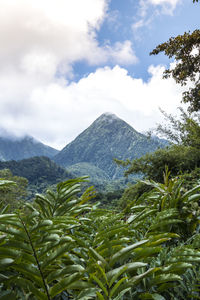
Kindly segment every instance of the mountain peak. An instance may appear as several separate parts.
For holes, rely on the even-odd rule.
[[[119,119],[116,115],[110,112],[106,112],[101,115],[100,116],[97,120],[114,120]]]
[[[73,141],[64,147],[54,158],[57,163],[65,167],[73,166],[82,163],[89,163],[99,168],[107,173],[110,178],[115,178],[123,176],[123,170],[119,169],[117,165],[113,162],[113,158],[116,158],[124,160],[129,159],[131,160],[141,156],[148,152],[156,150],[161,145],[156,141],[150,140],[145,136],[138,132],[126,122],[119,118],[114,113],[106,112],[99,117]]]
[[[108,112],[103,113],[100,117],[101,119],[101,117],[104,118],[102,117],[107,118],[118,118],[114,113]]]
[[[104,113],[97,118],[93,123],[94,125],[98,126],[102,126],[110,124],[117,121],[124,121],[119,118],[119,117],[114,114],[109,112],[106,112]]]

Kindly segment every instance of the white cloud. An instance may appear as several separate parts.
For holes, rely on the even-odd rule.
[[[130,43],[127,41],[118,45],[106,47],[100,47],[98,43],[96,34],[107,15],[108,0],[56,0],[0,0],[1,9],[0,12],[0,42],[2,46],[0,49],[0,63],[2,71],[9,68],[14,68],[21,72],[26,72],[28,76],[33,73],[45,77],[53,76],[57,73],[63,73],[70,76],[72,75],[72,64],[77,61],[84,60],[95,65],[106,62],[111,57],[115,63],[127,63],[127,56],[129,63],[134,63],[136,59]],[[121,54],[123,50],[125,52],[124,62]]]
[[[171,79],[162,80],[162,67],[149,67],[150,79],[147,83],[140,79],[131,78],[124,68],[117,66],[100,68],[78,82],[68,82],[69,78],[73,79],[73,63],[84,60],[91,64],[96,65],[110,61],[114,64],[129,64],[136,63],[137,59],[130,41],[118,42],[113,45],[107,44],[100,47],[97,40],[96,32],[100,27],[106,15],[108,0],[0,0],[1,7],[0,14],[0,42],[2,46],[0,50],[0,129],[10,130],[18,135],[29,134],[48,144],[61,147],[71,140],[84,129],[97,117],[105,111],[111,111],[127,121],[139,130],[145,130],[154,125],[159,119],[158,105],[170,112],[180,103],[180,90]]]
[[[179,4],[183,1],[181,0],[140,0],[140,3],[141,9],[146,10],[147,10],[148,6],[153,5],[155,7],[161,8],[161,11],[162,13],[172,15],[174,11],[178,4]]]
[[[129,76],[127,70],[116,65],[114,68],[106,67],[98,69],[93,73],[82,79],[77,83],[73,82],[69,84],[63,80],[53,81],[46,83],[37,84],[31,86],[29,81],[25,78],[14,78],[14,73],[12,80],[15,84],[12,89],[7,89],[0,99],[1,103],[0,109],[1,121],[1,127],[14,132],[18,135],[28,133],[48,144],[55,146],[62,147],[74,138],[101,114],[107,111],[115,113],[129,123],[136,129],[140,131],[147,130],[161,120],[158,107],[159,106],[168,112],[174,112],[174,108],[179,106],[181,97],[181,90],[172,79],[162,80],[162,74],[164,67],[160,66],[149,68],[150,78],[148,82]],[[4,83],[5,77],[0,79],[0,91]],[[8,81],[10,74],[7,74]]]
[[[110,45],[105,46],[105,61],[108,60],[115,62],[119,62],[118,63],[123,65],[137,63],[138,61],[138,60],[132,48],[132,43],[128,40],[126,40],[126,41],[122,43],[120,42],[116,42],[113,47],[108,46]],[[107,60],[106,58],[107,56]]]
[[[155,6],[161,6],[163,10],[164,13],[168,14],[172,14],[177,5],[177,4],[181,3],[182,0],[148,0],[146,1],[150,3],[148,4],[151,4]]]
[[[139,6],[137,20],[132,24],[132,28],[135,32],[136,31],[140,28],[146,26],[148,26],[156,16],[162,14],[169,15],[173,15],[174,11],[176,8],[178,4],[182,3],[182,0],[139,0]]]

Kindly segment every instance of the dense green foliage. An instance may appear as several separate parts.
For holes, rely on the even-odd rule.
[[[168,78],[170,75],[174,78],[176,82],[182,85],[186,85],[186,83],[190,82],[195,83],[189,89],[183,93],[183,101],[189,104],[189,111],[196,111],[200,110],[200,79],[199,75],[200,63],[200,30],[197,29],[191,33],[184,33],[183,35],[179,35],[175,37],[171,37],[168,42],[158,45],[150,54],[157,54],[163,52],[170,58],[174,57],[176,62],[173,68],[167,69],[164,73],[164,78]]]
[[[134,184],[128,184],[127,188],[125,189],[119,202],[118,205],[120,209],[123,209],[131,203],[132,203],[133,200],[136,200],[145,193],[150,191],[152,188],[144,183],[140,181]]]
[[[200,168],[200,149],[196,149],[196,148],[179,145],[174,145],[170,147],[165,149],[160,149],[152,153],[146,155],[132,162],[130,168],[124,173],[127,175],[133,173],[142,173],[147,177],[157,181],[162,182],[163,177],[163,173],[166,165],[170,168],[172,176],[178,176],[184,173],[193,171],[196,167]]]
[[[163,78],[167,78],[171,76],[176,82],[184,86],[189,82],[189,89],[183,93],[183,101],[189,104],[188,110],[191,112],[196,112],[200,110],[200,78],[199,74],[200,64],[200,30],[196,29],[191,33],[186,31],[183,35],[179,35],[175,37],[171,37],[168,41],[157,46],[150,54],[156,55],[161,52],[163,52],[170,58],[174,58],[175,62],[174,67],[170,66],[170,68],[165,70]],[[197,0],[193,0],[193,3],[200,2]]]
[[[114,115],[110,114],[103,114],[89,127],[77,137],[74,141],[69,144],[55,156],[55,160],[57,163],[66,167],[72,166],[73,169],[79,163],[79,174],[76,167],[76,175],[80,176],[86,171],[84,163],[89,163],[89,168],[88,172],[94,172],[95,168],[101,169],[101,173],[106,174],[108,178],[114,180],[123,177],[123,170],[116,165],[113,160],[114,158],[123,159],[129,158],[130,159],[137,158],[145,154],[145,153],[155,151],[157,148],[166,146],[166,143],[157,139],[152,139],[136,131],[128,124]],[[96,177],[98,177],[99,170],[96,174]],[[82,169],[80,164],[80,163],[82,164]],[[92,165],[94,166],[92,171]]]
[[[164,135],[167,140],[173,143],[180,145],[188,146],[193,147],[199,149],[200,147],[200,115],[197,113],[190,114],[187,112],[183,110],[184,109],[180,107],[179,106],[178,111],[180,114],[179,118],[176,117],[161,110],[166,122],[166,124],[159,124],[156,129],[156,134],[159,134]]]
[[[83,299],[135,300],[144,299],[188,299],[191,295],[198,296],[191,283],[191,275],[194,283],[196,283],[194,275],[198,267],[198,263],[200,258],[198,225],[200,212],[197,204],[200,199],[200,185],[189,191],[183,191],[181,180],[170,180],[167,173],[163,185],[152,181],[145,184],[151,185],[154,189],[143,197],[133,201],[123,212],[101,210],[95,205],[87,204],[94,196],[94,191],[90,188],[80,195],[80,184],[84,179],[73,179],[66,182],[59,183],[55,192],[49,191],[44,195],[36,195],[34,204],[27,204],[25,213],[21,210],[8,214],[6,208],[1,210],[0,221],[0,299]],[[1,181],[1,187],[7,188],[14,183],[9,181]],[[182,240],[187,241],[187,245],[182,244]]]
[[[118,185],[118,189],[116,188],[112,191],[113,190],[107,191],[97,192],[95,196],[95,201],[99,202],[99,206],[108,209],[115,209],[117,208],[119,203],[119,198],[120,200],[124,191],[124,189],[120,189]]]
[[[46,157],[34,157],[18,161],[11,160],[13,161],[0,162],[0,170],[8,169],[12,172],[14,176],[22,177],[27,179],[29,184],[28,183],[27,189],[28,193],[27,194],[27,198],[30,199],[34,197],[35,193],[40,192],[44,192],[48,186],[52,185],[69,178],[73,178],[73,175],[66,170],[59,166],[54,163],[53,161]],[[7,177],[2,176],[2,178],[7,179]]]
[[[11,170],[14,175],[24,177],[28,179],[29,183],[34,184],[39,183],[45,181],[49,183],[50,184],[58,182],[66,179],[67,178],[72,178],[71,174],[61,167],[55,164],[52,160],[47,157],[43,157],[42,156],[38,157],[33,157],[28,159],[24,159],[19,161],[13,161],[15,160],[4,162],[0,162],[0,169],[2,169],[7,168]]]
[[[23,205],[25,200],[27,196],[27,191],[28,181],[26,178],[19,176],[14,176],[10,170],[8,169],[2,169],[4,170],[0,170],[0,178],[4,180],[11,181],[15,184],[10,185],[5,188],[4,185],[2,188],[0,185],[0,204],[1,202],[3,206],[9,205],[9,210],[13,211],[13,209],[19,208]]]
[[[55,149],[51,147],[47,146],[31,137],[28,136],[23,138],[18,138],[0,137],[0,160],[2,161],[15,160],[20,160],[31,157],[36,156],[43,156],[52,157],[58,153],[58,150]]]

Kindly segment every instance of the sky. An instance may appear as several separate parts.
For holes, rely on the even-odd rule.
[[[171,37],[199,28],[200,22],[200,3],[193,4],[191,0],[58,0],[0,0],[0,135],[12,134],[19,137],[29,135],[50,146],[61,149],[91,124],[98,117],[103,113],[108,112],[113,113],[127,122],[137,130],[143,132],[153,128],[163,120],[159,107],[168,113],[177,114],[177,108],[181,103],[183,88],[175,83],[173,79],[162,79],[163,71],[175,62],[162,54],[150,57],[149,53],[159,44],[166,41]]]

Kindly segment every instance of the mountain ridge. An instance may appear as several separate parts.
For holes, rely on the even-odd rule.
[[[80,133],[72,142],[68,144],[60,151],[44,144],[29,136],[22,138],[16,138],[9,135],[6,137],[0,137],[0,169],[5,168],[10,168],[14,175],[26,177],[33,185],[43,181],[51,184],[55,181],[62,180],[66,177],[71,177],[89,176],[90,183],[103,190],[107,185],[123,186],[126,182],[123,168],[119,166],[114,162],[114,158],[121,160],[130,160],[140,157],[148,152],[152,152],[161,147],[165,147],[167,142],[155,137],[150,137],[138,132],[131,126],[123,120],[119,118],[113,113],[105,113],[100,116],[87,128]],[[61,167],[61,169],[46,158],[48,157]],[[128,179],[129,180],[134,180],[134,176]],[[64,166],[66,173],[62,170]],[[32,178],[31,172],[34,173]]]
[[[26,136],[22,138],[8,136],[6,137],[0,137],[0,160],[3,161],[16,160],[20,160],[36,156],[46,156],[50,158],[51,158],[56,155],[59,151],[58,150],[46,145],[41,142],[30,136]]]
[[[110,179],[116,179],[123,176],[123,171],[112,161],[115,158],[122,160],[137,158],[149,152],[154,152],[157,148],[166,146],[158,139],[152,139],[136,131],[136,130],[123,120],[119,118],[114,114],[110,113],[104,113],[99,117],[87,128],[76,137],[72,142],[68,144],[57,154],[53,158],[56,163],[66,167],[80,163],[90,163],[106,172],[109,175]]]

